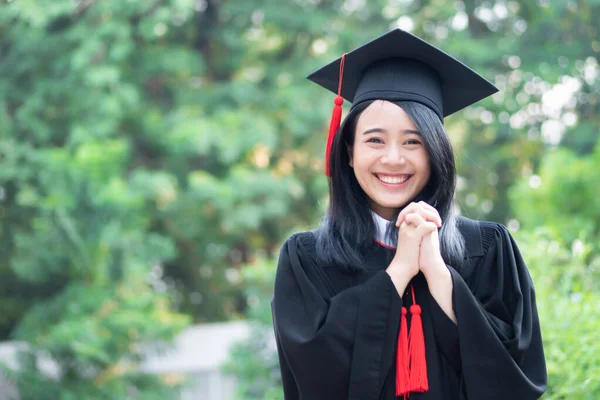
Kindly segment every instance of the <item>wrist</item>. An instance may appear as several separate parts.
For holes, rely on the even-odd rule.
[[[413,277],[409,272],[407,268],[398,268],[392,265],[386,269],[386,273],[389,275],[392,282],[401,296],[404,291]]]
[[[426,270],[422,268],[422,271],[427,281],[429,286],[435,285],[439,283],[440,284],[444,284],[450,280],[451,280],[451,274],[448,268],[445,263],[441,263],[435,267]]]

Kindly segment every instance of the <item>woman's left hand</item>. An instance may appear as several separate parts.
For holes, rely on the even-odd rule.
[[[434,277],[439,273],[443,274],[448,272],[444,261],[441,255],[438,231],[436,230],[423,237],[421,244],[419,258],[419,269],[425,276],[427,280]],[[427,203],[421,201],[417,203],[411,203],[403,209],[398,218],[398,223],[402,223],[404,216],[410,213],[417,213],[427,221],[438,223],[438,228],[441,227],[441,219],[436,209]]]

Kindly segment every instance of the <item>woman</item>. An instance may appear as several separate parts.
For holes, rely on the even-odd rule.
[[[280,253],[272,306],[285,400],[367,400],[406,398],[439,400],[458,399],[537,399],[543,394],[546,384],[546,371],[533,285],[517,247],[506,228],[496,223],[475,221],[453,215],[453,203],[456,173],[452,148],[442,125],[444,117],[498,91],[492,84],[450,56],[410,34],[397,29],[349,53],[312,74],[308,78],[337,93],[326,153],[326,172],[330,179],[330,206],[321,226],[315,231],[295,234],[285,242]],[[352,101],[352,107],[343,124],[339,127],[342,98]]]

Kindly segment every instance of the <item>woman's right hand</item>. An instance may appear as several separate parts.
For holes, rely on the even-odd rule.
[[[432,214],[428,209],[417,203],[411,203],[402,211],[398,217],[397,224],[399,221],[398,242],[395,256],[386,271],[390,276],[399,294],[401,295],[410,281],[419,271],[419,258],[422,239],[427,235],[438,229],[441,224],[438,216]]]

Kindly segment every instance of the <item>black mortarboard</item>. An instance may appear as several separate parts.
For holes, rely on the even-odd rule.
[[[498,91],[493,84],[461,62],[425,41],[405,31],[395,29],[346,54],[341,87],[341,96],[355,105],[363,101],[377,99],[396,101],[408,100],[420,102],[432,109],[442,118],[458,111]],[[307,76],[310,80],[337,94],[338,90],[341,57]]]
[[[399,29],[395,29],[346,54],[309,75],[308,79],[337,94],[328,140],[326,155],[326,175],[329,176],[329,148],[340,123],[342,98],[352,103],[352,107],[367,100],[414,101],[425,105],[434,111],[441,119],[499,91],[493,84],[456,59],[414,35]]]

